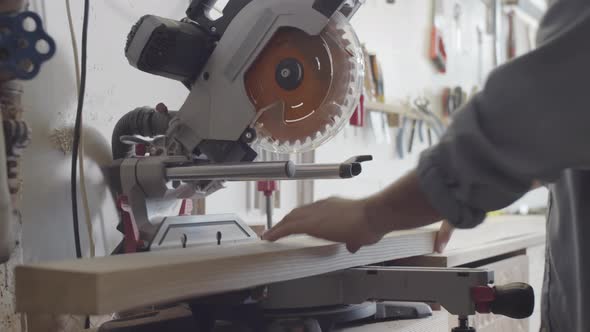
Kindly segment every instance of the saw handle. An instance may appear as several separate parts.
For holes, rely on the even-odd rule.
[[[472,289],[472,296],[477,312],[482,313],[492,313],[505,316],[516,319],[523,319],[529,317],[532,313],[534,309],[534,291],[532,287],[525,283],[516,282],[505,285],[492,287],[488,286],[477,286]]]
[[[214,20],[210,18],[208,11],[214,6],[217,0],[192,0],[186,12],[188,18],[210,31],[210,33],[219,38],[221,37],[231,22],[235,17],[245,6],[249,4],[252,0],[234,0],[228,1],[222,11],[222,16]]]
[[[532,315],[534,308],[534,291],[532,287],[525,283],[510,283],[510,284],[494,287],[495,293],[495,298],[491,305],[491,312],[495,314],[501,315],[516,319],[523,319]]]

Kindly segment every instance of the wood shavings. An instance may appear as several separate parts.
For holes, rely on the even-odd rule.
[[[64,155],[68,154],[72,152],[73,140],[74,129],[71,127],[64,128],[54,129],[52,134],[50,135],[50,139],[55,148],[59,150],[64,153]]]

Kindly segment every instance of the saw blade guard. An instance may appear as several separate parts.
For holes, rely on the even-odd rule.
[[[341,13],[336,13],[319,35],[311,36],[297,28],[283,27],[277,31],[245,74],[245,87],[249,98],[256,110],[256,118],[252,127],[256,130],[257,136],[254,144],[266,150],[279,153],[293,153],[309,151],[318,147],[336,135],[345,125],[358,105],[363,86],[364,74],[364,61],[360,43],[348,20]]]

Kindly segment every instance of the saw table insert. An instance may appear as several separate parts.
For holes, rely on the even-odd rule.
[[[427,254],[432,252],[436,231],[430,228],[410,231],[393,232],[376,245],[365,247],[355,254],[350,254],[342,244],[336,244],[307,237],[294,237],[275,243],[269,243],[256,240],[232,245],[165,250],[161,251],[21,266],[16,268],[16,285],[17,311],[22,312],[37,313],[102,314],[131,309],[148,305],[179,301],[214,294],[250,288],[261,285],[322,274],[349,268],[403,258]]]

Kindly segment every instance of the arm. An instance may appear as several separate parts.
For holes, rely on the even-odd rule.
[[[414,228],[428,225],[438,221],[443,218],[431,205],[426,196],[419,187],[418,175],[416,171],[412,171],[395,182],[390,186],[381,192],[371,197],[366,200],[365,209],[366,219],[371,229],[376,233],[385,234],[395,230],[401,230]],[[397,221],[392,224],[392,220]]]
[[[332,198],[314,203],[308,206],[295,209],[288,215],[275,227],[263,235],[263,239],[273,241],[294,234],[305,234],[333,241],[346,243],[349,251],[355,252],[362,246],[378,242],[384,235],[394,230],[409,229],[431,224],[441,219],[439,214],[431,207],[424,194],[419,188],[417,174],[413,171],[400,179],[385,190],[369,198],[360,200],[349,200],[338,198]]]
[[[304,233],[334,241],[346,242],[352,252],[364,245],[374,243],[389,231],[423,226],[444,218],[456,227],[471,228],[482,222],[487,211],[503,208],[518,199],[537,183],[554,181],[565,168],[590,168],[590,112],[589,108],[590,64],[590,44],[586,41],[590,32],[590,19],[585,18],[574,27],[570,27],[536,50],[497,69],[491,74],[483,91],[477,95],[454,117],[453,122],[438,145],[424,152],[417,169],[377,195],[363,200],[330,199],[297,209],[263,237],[268,240],[275,240],[291,234]],[[580,16],[590,17],[588,10],[580,10]]]
[[[485,212],[502,208],[512,203],[538,184],[555,181],[566,168],[590,168],[590,153],[586,152],[590,136],[590,113],[588,109],[588,88],[590,69],[587,60],[590,55],[590,45],[584,41],[590,32],[590,19],[586,18],[573,28],[566,29],[563,33],[554,37],[536,50],[500,67],[491,74],[482,92],[477,95],[458,113],[448,131],[438,145],[423,154],[418,169],[420,186],[435,209],[456,226],[462,228],[473,228],[483,220]]]

